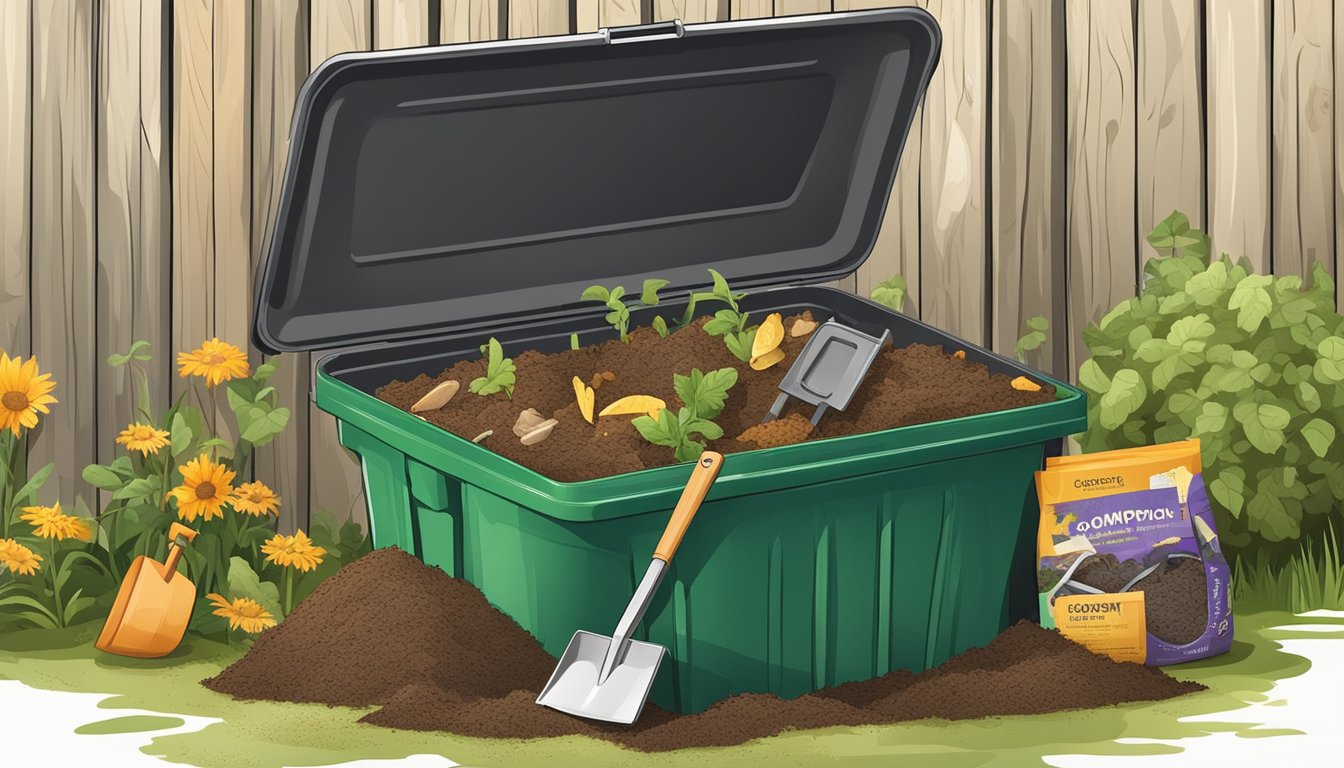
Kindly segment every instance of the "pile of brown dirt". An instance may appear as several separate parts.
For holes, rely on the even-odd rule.
[[[960,719],[1048,712],[1170,698],[1204,689],[1199,684],[1174,680],[1159,669],[1097,656],[1057,634],[1025,621],[1010,628],[984,648],[972,650],[918,676],[901,670],[870,681],[845,684],[787,701],[765,694],[739,694],[695,715],[679,716],[649,704],[637,725],[626,727],[587,722],[537,705],[534,700],[555,664],[529,634],[488,604],[476,589],[396,549],[383,549],[354,562],[323,584],[277,627],[264,632],[245,656],[204,685],[243,698],[353,705],[382,705],[360,721],[411,730],[440,730],[475,737],[518,738],[584,735],[647,751],[737,744],[789,730],[891,723],[926,718]]]
[[[706,317],[663,338],[650,328],[632,330],[628,345],[616,340],[552,354],[505,348],[518,370],[512,399],[500,393],[484,397],[468,392],[467,383],[485,374],[485,362],[479,358],[459,362],[434,377],[423,374],[408,382],[394,380],[376,392],[381,400],[405,410],[440,383],[452,379],[463,387],[444,408],[420,413],[427,421],[469,440],[489,430],[494,432],[481,444],[509,459],[562,482],[581,481],[675,463],[672,449],[650,444],[631,426],[632,416],[597,417],[592,425],[583,420],[572,389],[573,376],[590,383],[596,373],[611,372],[615,376],[596,390],[596,412],[623,396],[639,394],[657,396],[674,409],[680,405],[673,390],[673,375],[731,367],[739,371],[738,383],[730,390],[724,412],[715,420],[725,434],[707,447],[726,453],[925,423],[1048,402],[1055,398],[1054,388],[1046,383],[1039,393],[1015,390],[1008,375],[990,375],[985,365],[954,357],[951,350],[919,344],[882,350],[845,412],[829,412],[816,430],[802,431],[797,425],[811,419],[812,407],[792,399],[784,411],[785,424],[744,434],[758,426],[778,394],[778,385],[808,338],[786,335],[781,345],[786,358],[766,371],[756,371],[728,351],[722,339],[702,332]],[[546,440],[524,447],[511,430],[520,413],[530,407],[559,422]],[[787,329],[799,318],[791,317],[784,323]]]

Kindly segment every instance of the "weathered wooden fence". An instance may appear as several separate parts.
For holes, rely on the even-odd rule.
[[[1315,259],[1335,270],[1342,256],[1335,224],[1344,202],[1335,156],[1344,143],[1344,118],[1334,104],[1334,83],[1344,78],[1344,15],[1326,0],[588,0],[0,0],[0,345],[10,353],[35,354],[59,383],[60,406],[30,442],[32,463],[57,462],[59,498],[93,500],[79,469],[116,453],[113,438],[129,417],[131,393],[104,363],[108,355],[146,338],[158,354],[149,382],[158,399],[179,390],[171,356],[213,335],[241,344],[248,338],[252,277],[274,220],[293,103],[305,73],[335,52],[569,33],[652,20],[703,21],[919,4],[940,20],[944,37],[941,63],[905,152],[877,249],[866,265],[842,284],[860,291],[898,271],[911,283],[908,311],[975,342],[1010,351],[1026,317],[1046,315],[1053,330],[1038,365],[1066,375],[1080,362],[1080,328],[1133,291],[1147,252],[1142,235],[1171,209],[1180,208],[1213,233],[1216,248],[1247,256],[1262,269],[1304,274]],[[283,360],[280,387],[295,422],[260,458],[256,474],[280,490],[290,516],[323,506],[341,515],[363,513],[357,467],[337,443],[334,422],[308,405],[309,363],[300,355]]]

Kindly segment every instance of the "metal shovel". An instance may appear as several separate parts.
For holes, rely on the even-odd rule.
[[[573,636],[552,675],[538,698],[536,703],[577,716],[631,725],[640,716],[661,661],[667,650],[664,646],[631,639],[654,595],[677,548],[722,465],[723,455],[706,450],[700,456],[655,550],[650,565],[621,618],[612,637],[579,630]]]

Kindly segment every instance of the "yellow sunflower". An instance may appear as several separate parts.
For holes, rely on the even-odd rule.
[[[205,453],[178,468],[184,478],[182,484],[172,489],[168,494],[178,501],[178,517],[191,523],[199,516],[206,521],[222,515],[222,505],[229,502],[233,489],[231,484],[236,473],[219,464],[213,463]]]
[[[280,497],[263,483],[258,481],[241,484],[235,490],[230,502],[235,511],[259,517],[278,514],[280,503]]]
[[[0,351],[0,429],[9,428],[17,437],[21,427],[32,429],[38,424],[38,413],[49,413],[49,405],[58,402],[51,394],[55,386],[50,373],[39,375],[36,357],[30,357],[24,362],[20,356],[11,357]]]
[[[152,453],[156,453],[162,448],[170,444],[168,431],[156,429],[153,425],[148,425],[137,422],[131,424],[119,434],[115,442],[126,447],[128,451],[139,451],[146,456]]]
[[[34,575],[40,568],[40,563],[43,558],[13,539],[0,539],[0,567],[7,567],[12,574],[16,572],[22,575]]]
[[[300,530],[293,536],[278,534],[265,542],[260,550],[267,555],[266,560],[284,567],[291,567],[306,572],[315,569],[323,560],[326,550],[322,547],[314,545],[304,531]]]
[[[216,337],[203,343],[201,347],[193,351],[179,353],[178,362],[181,377],[198,376],[204,378],[208,387],[213,387],[223,382],[249,375],[250,370],[246,354],[236,346],[220,340]]]
[[[72,539],[89,540],[91,536],[90,530],[86,522],[81,518],[65,514],[61,510],[59,501],[52,506],[26,506],[19,518],[32,526],[36,535],[42,538],[59,540]]]
[[[269,612],[255,600],[243,597],[235,598],[231,601],[218,593],[211,593],[206,596],[216,608],[212,614],[228,619],[230,629],[242,629],[245,633],[256,634],[267,628],[276,626],[277,622]]]

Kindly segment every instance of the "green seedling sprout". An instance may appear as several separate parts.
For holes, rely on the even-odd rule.
[[[570,338],[570,346],[571,350],[576,350],[580,349],[579,337],[577,333],[571,333]]]
[[[628,331],[630,315],[629,308],[624,302],[625,290],[623,286],[616,286],[610,289],[595,284],[584,290],[581,296],[581,300],[602,302],[610,311],[605,315],[605,320],[615,329],[623,343],[628,343],[629,339]],[[655,306],[658,302],[657,291],[669,284],[668,280],[653,278],[644,280],[640,301],[644,306]],[[656,317],[654,326],[656,330],[658,325]],[[660,331],[660,335],[665,337],[666,333]],[[663,328],[667,329],[664,321]]]
[[[673,448],[678,462],[694,461],[705,448],[705,441],[720,439],[724,430],[712,421],[723,411],[729,391],[737,382],[738,374],[735,368],[727,367],[706,374],[695,368],[689,375],[674,374],[674,389],[684,405],[674,414],[666,408],[659,411],[657,418],[642,415],[631,422],[644,438],[653,444]]]
[[[748,294],[744,292],[732,292],[725,278],[716,270],[708,269],[714,283],[711,291],[693,293],[681,321],[683,326],[692,321],[697,301],[708,300],[721,301],[730,307],[720,310],[705,324],[704,329],[710,336],[722,336],[727,347],[735,356],[744,361],[751,360],[751,350],[757,327],[747,327],[749,314],[740,311],[738,302]]]
[[[469,385],[469,390],[479,395],[486,396],[503,391],[510,400],[516,381],[516,367],[511,359],[503,357],[502,347],[495,337],[491,337],[487,344],[481,346],[482,353],[487,355],[487,371],[485,376],[474,379]]]
[[[896,274],[887,280],[880,283],[871,290],[870,298],[874,301],[898,312],[903,311],[908,288],[906,280],[900,274]]]

